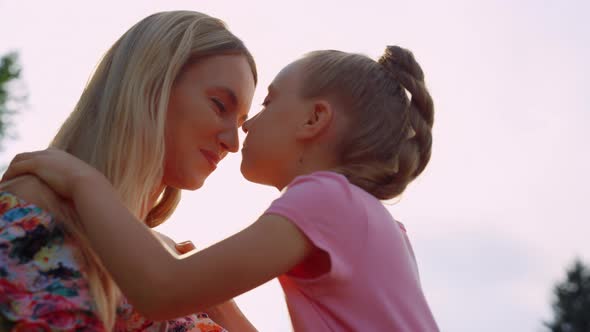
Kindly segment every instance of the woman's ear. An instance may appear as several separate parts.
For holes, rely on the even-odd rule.
[[[305,140],[314,138],[325,132],[333,120],[333,110],[332,106],[329,102],[322,100],[313,103],[310,111],[306,115],[305,122],[297,129],[296,136],[297,139]]]

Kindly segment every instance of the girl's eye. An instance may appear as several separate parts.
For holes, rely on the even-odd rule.
[[[226,108],[224,104],[219,100],[215,98],[211,98],[212,101],[215,105],[219,112],[224,113],[226,110]]]
[[[265,107],[268,106],[268,105],[270,101],[268,97],[267,98],[266,97],[261,105]]]

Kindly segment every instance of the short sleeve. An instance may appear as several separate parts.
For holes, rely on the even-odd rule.
[[[67,330],[104,331],[103,325],[96,315],[88,284],[83,275],[81,267],[75,258],[77,248],[70,243],[50,215],[38,207],[24,202],[9,193],[0,193],[0,322],[4,329],[18,331],[62,331]]]
[[[298,227],[314,245],[329,254],[331,265],[330,274],[334,277],[345,277],[352,272],[354,260],[367,238],[367,227],[366,214],[362,205],[357,198],[355,190],[345,177],[336,173],[324,171],[298,177],[289,185],[280,198],[274,201],[265,213],[279,215],[287,219]]]

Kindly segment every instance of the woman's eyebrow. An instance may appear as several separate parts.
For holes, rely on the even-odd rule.
[[[230,101],[230,104],[232,104],[232,108],[236,109],[238,107],[239,103],[237,96],[233,90],[227,87],[223,86],[217,86],[212,88],[214,90],[220,91],[228,97]],[[238,119],[242,125],[246,120],[248,120],[249,115],[250,114],[246,113]]]
[[[233,107],[237,107],[239,105],[239,101],[234,91],[231,89],[227,87],[223,86],[217,86],[212,88],[212,90],[222,91],[225,95],[229,97],[230,103],[231,103]]]

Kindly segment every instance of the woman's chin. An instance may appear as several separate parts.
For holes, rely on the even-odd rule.
[[[195,177],[181,181],[176,182],[178,183],[172,184],[167,184],[169,185],[176,188],[183,190],[187,190],[192,191],[199,189],[204,185],[205,181],[207,178],[207,176],[198,176],[200,177]]]
[[[201,188],[204,184],[207,177],[205,177],[197,179],[190,184],[185,188],[183,189],[193,191]]]

